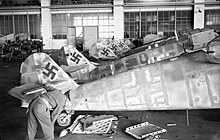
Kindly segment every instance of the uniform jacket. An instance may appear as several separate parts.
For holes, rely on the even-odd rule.
[[[51,114],[51,121],[54,123],[58,117],[61,112],[64,108],[67,98],[66,95],[62,94],[59,90],[56,89],[45,93],[40,96],[44,98],[50,103],[50,106],[51,104],[53,110]]]

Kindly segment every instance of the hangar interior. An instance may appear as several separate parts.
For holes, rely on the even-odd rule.
[[[72,120],[76,119],[77,115],[84,114],[97,115],[114,115],[118,117],[118,122],[110,127],[118,125],[115,129],[113,137],[83,133],[80,134],[71,130],[73,134],[69,133],[64,137],[59,137],[60,133],[68,127],[55,124],[55,140],[83,139],[87,140],[108,139],[126,140],[141,139],[128,134],[129,129],[140,127],[143,122],[148,122],[156,125],[160,131],[157,131],[158,137],[149,137],[145,135],[146,139],[158,139],[181,140],[186,139],[191,140],[220,140],[220,127],[219,111],[220,103],[219,86],[217,86],[220,81],[219,64],[220,59],[219,52],[219,45],[220,39],[212,41],[215,36],[214,32],[220,34],[220,0],[0,0],[0,42],[1,56],[6,56],[9,60],[0,59],[0,109],[3,113],[0,114],[0,140],[23,140],[25,135],[27,118],[26,109],[20,107],[21,103],[19,100],[9,95],[8,91],[14,87],[19,86],[22,80],[30,80],[32,79],[22,79],[20,66],[25,59],[31,54],[38,52],[45,52],[58,64],[62,63],[59,58],[59,51],[65,45],[74,45],[81,53],[89,51],[95,43],[105,41],[110,42],[115,39],[129,39],[136,47],[140,47],[143,43],[144,38],[149,35],[156,35],[162,39],[176,38],[176,32],[183,31],[191,31],[194,29],[202,29],[198,32],[207,32],[212,34],[204,39],[215,42],[210,44],[202,43],[209,47],[206,55],[203,51],[195,52],[191,50],[176,60],[168,60],[174,62],[171,64],[162,57],[170,58],[165,55],[157,60],[152,59],[148,62],[143,59],[143,63],[139,55],[142,57],[142,49],[137,54],[134,50],[135,56],[128,54],[130,57],[111,63],[111,66],[105,65],[93,73],[94,82],[87,84],[82,88],[83,92],[86,97],[85,102],[87,108],[75,113],[72,117]],[[12,43],[15,50],[17,46],[32,46],[35,50],[18,59],[12,58],[11,54],[5,55],[1,47]],[[147,103],[149,100],[141,93],[144,88],[144,83],[149,86],[147,90],[158,88],[158,91],[150,91],[153,104]],[[189,48],[179,49],[178,43],[174,42],[174,56],[180,54]],[[192,110],[184,109],[184,102],[190,103]],[[85,111],[89,108],[101,108],[104,110],[98,111]],[[124,111],[114,111],[114,108],[125,106]],[[160,110],[160,104],[173,107]],[[145,134],[148,129],[144,127],[144,130],[136,130]],[[173,53],[168,48],[163,48],[162,51]],[[144,63],[156,63],[146,68]],[[183,95],[174,94],[170,95],[175,90],[179,89],[178,93]],[[175,105],[180,102],[180,109],[175,109]],[[37,132],[37,138],[42,137],[42,132]],[[142,97],[145,99],[139,99],[136,95]],[[204,91],[205,94],[196,94]],[[146,75],[150,76],[150,82]],[[113,79],[107,78],[112,75]],[[170,89],[159,89],[165,87]],[[150,110],[143,110],[144,107]],[[150,56],[152,52],[146,54]],[[16,52],[12,55],[16,57]],[[104,95],[99,94],[102,91]],[[102,86],[107,88],[101,89]],[[201,30],[205,28],[209,30]],[[137,81],[133,80],[137,77]]]
[[[149,34],[155,34],[168,37],[176,30],[192,29],[210,27],[220,33],[219,20],[220,15],[219,0],[97,0],[93,1],[81,0],[77,1],[67,0],[43,0],[42,2],[37,0],[24,0],[20,1],[12,0],[8,1],[2,0],[0,10],[0,19],[1,27],[0,34],[3,36],[11,34],[28,33],[31,39],[43,39],[44,49],[60,49],[62,45],[67,43],[67,27],[72,26],[76,27],[76,36],[81,44],[83,42],[84,32],[84,27],[89,26],[96,26],[98,31],[97,34],[97,41],[102,40],[110,40],[113,38],[142,38]]]

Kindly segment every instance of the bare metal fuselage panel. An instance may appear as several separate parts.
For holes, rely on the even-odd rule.
[[[197,109],[220,108],[220,65],[211,63],[208,61],[206,52],[199,51],[187,55],[181,56],[178,60],[172,61],[168,60],[136,68],[123,73],[121,73],[95,81],[81,85],[74,94],[70,94],[73,101],[78,103],[74,104],[74,110],[167,110],[190,109]]]

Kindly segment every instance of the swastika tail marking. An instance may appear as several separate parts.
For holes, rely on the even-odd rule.
[[[109,55],[110,50],[109,50],[105,48],[104,47],[101,53],[102,55],[107,56]]]
[[[51,63],[48,62],[45,68],[46,71],[47,69],[47,72],[43,71],[43,74],[48,77],[51,75],[51,80],[53,80],[56,75],[56,73],[52,70],[58,71],[58,68],[53,65],[52,64],[51,68],[49,68],[51,64]]]
[[[109,48],[112,49],[110,50],[117,51],[117,46],[115,44],[111,44],[113,45]]]
[[[77,64],[79,63],[81,57],[82,59],[82,56],[81,55],[76,53],[75,51],[73,54],[70,55],[74,58],[70,58],[71,60]]]

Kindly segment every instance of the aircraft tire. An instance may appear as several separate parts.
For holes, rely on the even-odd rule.
[[[70,115],[66,113],[61,113],[58,118],[57,121],[58,125],[61,126],[69,126],[71,122],[71,115]]]

